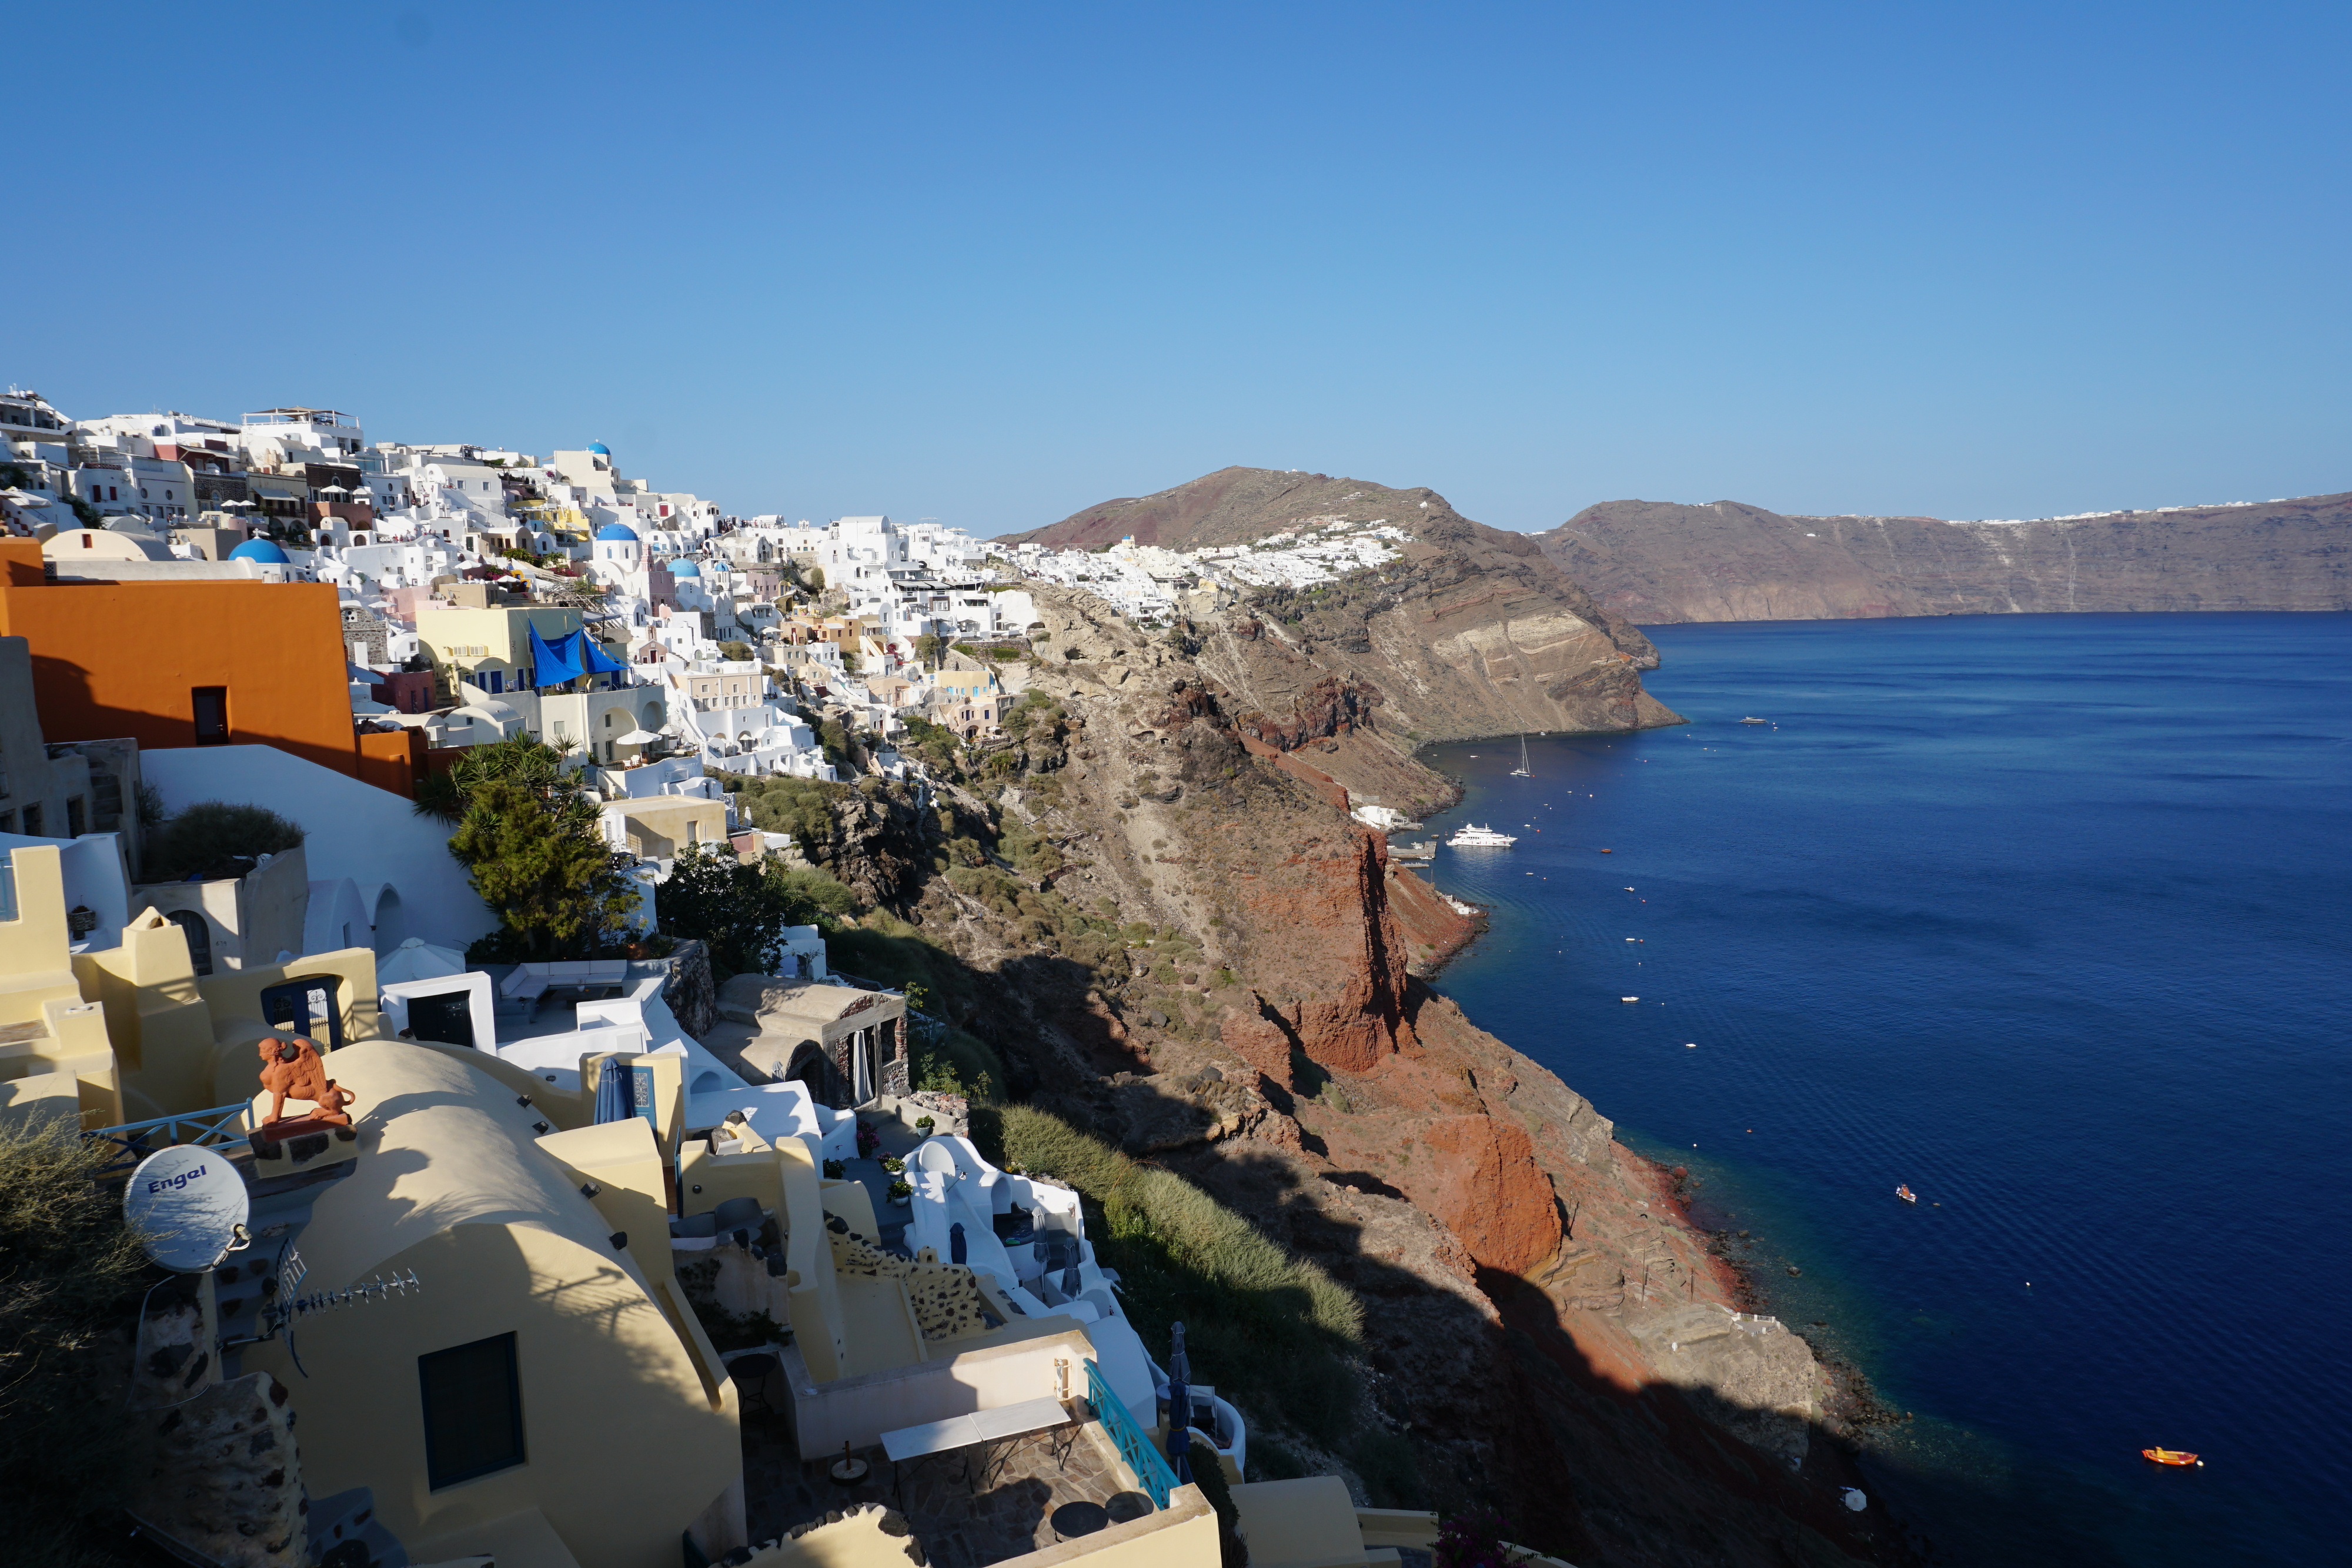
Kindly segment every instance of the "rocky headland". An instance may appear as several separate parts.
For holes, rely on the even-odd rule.
[[[1051,541],[1244,539],[1333,515],[1411,517],[1410,558],[1313,593],[1220,591],[1193,596],[1174,625],[1145,632],[1081,591],[1043,588],[1033,657],[1006,668],[1025,700],[1009,739],[921,809],[871,779],[828,854],[884,906],[867,924],[955,957],[935,1004],[994,1051],[1017,1095],[1193,1182],[1353,1289],[1367,1309],[1360,1377],[1366,1407],[1409,1448],[1417,1506],[1496,1506],[1520,1538],[1580,1565],[1904,1561],[1883,1513],[1851,1514],[1837,1500],[1851,1478],[1837,1383],[1798,1335],[1750,1311],[1743,1278],[1688,1214],[1686,1183],[1616,1143],[1611,1120],[1547,1070],[1470,1022],[1425,977],[1478,930],[1477,915],[1434,893],[1349,811],[1369,799],[1417,813],[1451,801],[1455,787],[1414,758],[1424,741],[1525,729],[1626,729],[1676,721],[1640,685],[1657,655],[1623,618],[1593,600],[1528,540],[1463,519],[1436,495],[1322,477],[1231,469],[1171,493],[1079,514]]]
[[[1950,521],[1921,517],[1790,517],[1731,500],[1696,506],[1622,499],[1589,507],[1556,528],[1533,536],[1548,559],[1583,585],[1604,612],[1643,623],[2035,612],[2232,611],[2340,611],[2352,608],[2352,493],[2263,502],[2121,512],[2023,521]]]

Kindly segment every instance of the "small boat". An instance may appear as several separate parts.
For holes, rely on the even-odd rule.
[[[1744,716],[1739,722],[1745,725],[1762,725],[1770,722],[1763,718],[1753,716]]]
[[[1637,996],[1626,996],[1621,998],[1621,1003],[1637,1003],[1641,998]]]
[[[1518,767],[1512,770],[1511,777],[1532,777],[1524,736],[1520,737],[1521,755]]]
[[[2157,1448],[2141,1449],[2143,1457],[2158,1464],[2175,1467],[2201,1466],[2202,1460],[2194,1453]]]
[[[1509,847],[1517,842],[1515,836],[1499,832],[1490,828],[1466,823],[1447,841],[1449,847]]]
[[[1898,1185],[1895,1194],[1906,1203],[1916,1205],[1917,1199],[1916,1196],[1906,1185]]]

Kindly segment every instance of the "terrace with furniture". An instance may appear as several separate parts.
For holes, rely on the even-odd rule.
[[[745,1417],[747,1520],[755,1541],[806,1530],[866,1505],[878,1505],[897,1513],[936,1568],[987,1568],[1064,1547],[1051,1562],[1087,1552],[1145,1542],[1171,1562],[1213,1563],[1216,1547],[1215,1519],[1198,1487],[1179,1484],[1146,1435],[1126,1427],[1118,1406],[1097,1384],[1081,1380],[1068,1396],[1057,1385],[1037,1397],[884,1431],[872,1445],[802,1458],[777,1419],[754,1414]],[[1078,1373],[1090,1377],[1091,1364],[1081,1358]]]

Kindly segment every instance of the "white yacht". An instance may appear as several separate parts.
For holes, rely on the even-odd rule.
[[[1490,828],[1473,824],[1465,824],[1447,841],[1449,847],[1460,848],[1472,847],[1509,847],[1516,843],[1516,836],[1499,832]]]

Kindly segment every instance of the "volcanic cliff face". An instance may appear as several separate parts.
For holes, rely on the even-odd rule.
[[[1389,856],[1386,841],[1347,815],[1366,786],[1398,804],[1451,795],[1391,727],[1407,706],[1374,677],[1418,665],[1324,663],[1328,639],[1241,603],[1167,632],[1141,632],[1087,594],[1040,591],[1051,656],[1008,671],[1060,713],[1050,769],[1014,768],[994,796],[1007,824],[1052,847],[1054,870],[1024,883],[1161,934],[1156,946],[1081,968],[1044,923],[1008,921],[942,874],[907,912],[928,940],[954,948],[992,988],[967,1025],[986,1034],[1029,1099],[1192,1179],[1357,1291],[1369,1308],[1363,1374],[1377,1406],[1409,1434],[1428,1507],[1497,1502],[1526,1540],[1584,1564],[1885,1561],[1866,1522],[1835,1505],[1844,1460],[1814,1437],[1830,1388],[1807,1347],[1776,1322],[1738,1313],[1740,1286],[1684,1214],[1675,1176],[1624,1150],[1607,1118],[1553,1074],[1473,1025],[1421,976],[1476,923]],[[1476,623],[1471,595],[1551,592],[1554,576],[1507,552],[1462,564],[1465,602],[1418,622],[1450,637]],[[1412,694],[1418,722],[1443,723],[1437,697]],[[1366,614],[1412,627],[1410,599]]]
[[[2352,607],[2352,493],[2255,504],[2130,512],[2016,523],[1950,522],[1924,517],[1783,516],[1733,501],[1693,506],[1624,500],[1588,507],[1557,528],[1534,537],[1549,559],[1587,587],[1606,612],[1642,622],[1842,618],[1975,613],[2199,611],[2338,611]]]
[[[1314,591],[1207,591],[1184,599],[1186,653],[1275,732],[1283,749],[1335,733],[1318,713],[1332,703],[1382,706],[1381,730],[1403,745],[1507,733],[1639,728],[1680,721],[1641,687],[1640,672],[1656,667],[1656,652],[1630,621],[1601,607],[1528,538],[1465,519],[1431,489],[1394,489],[1358,480],[1231,467],[1148,498],[1108,502],[1012,540],[1084,549],[1126,538],[1173,549],[1236,544],[1343,522],[1386,522],[1407,532],[1404,559]]]

